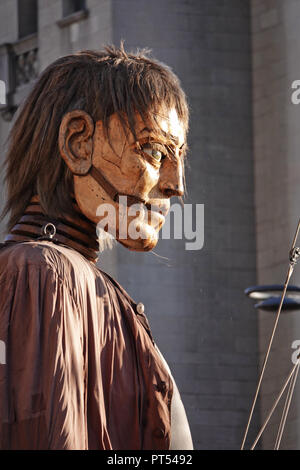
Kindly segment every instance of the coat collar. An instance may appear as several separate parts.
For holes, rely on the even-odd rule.
[[[35,240],[47,240],[57,244],[64,245],[77,251],[87,258],[89,261],[96,262],[99,248],[96,231],[96,224],[92,222],[83,215],[74,200],[74,208],[78,213],[78,217],[53,218],[44,213],[39,202],[38,196],[33,196],[23,215],[5,238],[5,243]]]

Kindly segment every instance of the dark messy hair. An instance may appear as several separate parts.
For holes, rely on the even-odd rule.
[[[5,179],[7,187],[7,202],[2,214],[2,219],[9,213],[8,230],[12,228],[21,216],[33,195],[38,194],[43,211],[52,217],[75,216],[72,203],[73,183],[73,175],[60,155],[58,145],[58,136],[61,120],[66,112],[76,109],[85,110],[95,121],[102,120],[107,133],[109,116],[117,112],[120,120],[124,126],[123,112],[127,117],[131,131],[135,136],[135,113],[138,112],[144,120],[148,118],[149,111],[154,112],[163,104],[169,109],[174,107],[186,130],[188,126],[188,108],[185,95],[181,88],[179,80],[169,67],[149,57],[149,51],[141,50],[134,53],[126,53],[122,43],[119,48],[109,45],[102,51],[94,51],[86,50],[59,58],[44,70],[20,110],[9,135],[9,144],[5,164]]]

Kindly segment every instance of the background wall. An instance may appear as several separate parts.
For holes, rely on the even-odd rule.
[[[170,65],[179,76],[191,105],[191,126],[189,138],[189,164],[191,169],[187,171],[188,203],[205,203],[205,244],[201,251],[185,251],[184,241],[161,241],[156,252],[169,259],[168,263],[156,258],[151,254],[134,254],[119,248],[117,258],[117,277],[137,299],[143,301],[158,343],[169,362],[179,386],[191,426],[195,447],[199,449],[238,448],[241,442],[242,429],[247,420],[249,401],[257,374],[257,329],[256,316],[243,293],[245,287],[255,283],[255,241],[251,101],[250,15],[248,2],[226,1],[187,1],[175,0],[159,2],[117,0],[112,3],[113,39],[115,44],[125,37],[127,47],[150,47],[155,57]]]
[[[191,427],[195,449],[236,449],[240,447],[258,375],[259,366],[272,325],[273,315],[255,311],[252,302],[244,296],[243,290],[252,284],[283,282],[288,252],[299,214],[299,185],[295,184],[299,173],[298,140],[298,108],[290,102],[290,83],[299,77],[297,59],[300,45],[298,27],[300,4],[293,0],[184,0],[86,0],[88,16],[62,25],[62,0],[38,0],[38,49],[39,71],[59,56],[81,49],[98,49],[108,42],[117,44],[124,38],[126,48],[149,47],[155,57],[171,66],[178,75],[187,94],[191,109],[189,167],[187,171],[188,203],[205,205],[204,246],[200,251],[186,251],[185,240],[161,240],[154,253],[132,253],[119,246],[101,256],[99,266],[113,275],[128,291],[135,300],[143,302],[157,343],[169,363],[182,395]],[[290,366],[291,342],[299,336],[297,314],[289,314],[282,319],[261,401],[249,441],[253,440],[255,429],[269,407],[270,401]],[[16,1],[0,1],[0,27],[2,43],[17,41],[17,26]],[[283,442],[283,448],[299,448],[299,402],[295,400]],[[272,447],[276,415],[263,442],[263,449]],[[3,143],[11,124],[0,119],[0,140],[3,154]],[[299,282],[299,274],[295,273],[294,283]]]
[[[291,103],[292,82],[300,77],[299,55],[300,49],[299,25],[300,15],[300,2],[293,0],[271,0],[267,1],[253,0],[251,9],[252,23],[253,102],[255,193],[257,256],[257,280],[259,284],[283,283],[286,277],[288,262],[288,255],[299,217],[300,187],[298,182],[300,171],[299,144],[300,106]],[[291,356],[294,351],[291,347],[293,341],[300,339],[299,311],[281,317],[264,383],[262,388],[261,417],[265,418],[275,396],[279,391],[292,366]],[[296,389],[282,443],[284,449],[300,449],[299,394],[299,383]],[[274,322],[274,316],[260,311],[259,336],[260,354],[262,362]],[[280,417],[278,412],[274,415],[263,440],[263,448],[272,448]],[[296,267],[290,283],[299,285],[300,281],[299,265]]]

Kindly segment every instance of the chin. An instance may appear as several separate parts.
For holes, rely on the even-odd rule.
[[[157,245],[158,241],[158,232],[151,226],[147,225],[147,228],[143,230],[143,237],[136,239],[127,238],[127,239],[117,239],[118,242],[128,249],[132,251],[136,251],[143,252],[151,251]]]

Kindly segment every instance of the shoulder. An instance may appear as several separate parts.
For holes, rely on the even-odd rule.
[[[55,244],[51,242],[43,241],[36,242],[33,241],[10,244],[0,250],[0,286],[5,286],[6,291],[10,290],[12,292],[18,291],[24,293],[24,289],[33,289],[39,293],[41,298],[47,294],[57,296],[63,295],[65,299],[67,294],[79,308],[84,307],[89,302],[95,302],[96,298],[104,297],[107,292],[106,283],[102,275],[92,264],[76,251],[65,246]]]
[[[77,275],[81,275],[88,269],[87,265],[89,264],[80,254],[66,247],[62,247],[46,241],[33,241],[29,242],[24,242],[8,244],[0,250],[0,278],[9,273],[18,273],[31,270],[46,271],[55,274],[62,279],[69,278],[73,278]]]
[[[43,243],[35,242],[22,242],[18,243],[13,243],[5,245],[0,251],[0,272],[11,270],[16,271],[22,268],[30,266],[46,267],[55,268],[57,263],[55,261],[55,252]]]

